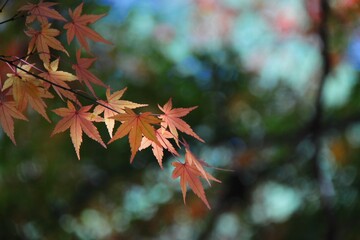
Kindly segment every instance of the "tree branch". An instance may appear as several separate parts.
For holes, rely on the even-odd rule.
[[[48,83],[52,85],[62,89],[66,91],[68,91],[81,97],[88,100],[93,103],[99,105],[100,105],[116,113],[120,114],[120,112],[98,101],[94,98],[88,96],[84,94],[70,88],[65,87],[58,84],[50,81],[27,70],[17,65],[12,61],[6,59],[2,57],[0,57],[0,61],[2,61],[34,77],[38,79]]]
[[[9,0],[5,0],[5,1],[2,5],[0,9],[0,13],[1,13],[7,4]]]
[[[326,79],[331,70],[329,50],[328,20],[330,13],[330,9],[327,0],[320,0],[321,17],[321,21],[318,27],[318,34],[320,42],[322,64],[318,87],[315,96],[315,109],[313,117],[301,128],[291,133],[288,132],[283,134],[273,135],[267,137],[261,146],[254,147],[262,147],[282,143],[295,145],[305,138],[309,137],[314,146],[315,150],[310,160],[313,169],[313,173],[319,187],[319,192],[321,203],[321,209],[324,214],[324,221],[326,224],[326,234],[324,239],[329,240],[333,240],[337,239],[337,224],[334,207],[334,187],[332,181],[325,176],[325,172],[321,167],[321,159],[320,154],[322,141],[321,140],[324,131],[335,128],[340,129],[344,129],[350,124],[360,120],[360,114],[358,113],[339,119],[324,119],[324,112],[322,98]],[[218,216],[225,212],[229,208],[215,206],[215,210],[210,220],[205,228],[201,233],[199,239],[208,239],[211,229]],[[222,204],[236,196],[237,194],[231,194],[225,197],[223,192],[218,198]]]
[[[26,16],[24,15],[26,14],[21,14],[18,12],[10,18],[1,22],[0,21],[0,25],[2,24],[6,24],[5,23],[19,19]]]
[[[318,30],[318,34],[320,39],[321,48],[322,66],[319,84],[315,100],[315,113],[310,127],[311,135],[311,140],[313,143],[315,149],[313,155],[310,160],[313,168],[313,172],[317,182],[318,182],[322,210],[324,213],[325,221],[327,225],[326,234],[324,239],[331,240],[337,239],[336,235],[337,233],[337,222],[333,206],[334,202],[334,187],[332,181],[325,176],[325,173],[321,166],[321,159],[320,154],[322,142],[321,139],[323,130],[322,126],[323,110],[322,98],[325,81],[330,72],[329,38],[328,27],[328,21],[330,10],[328,0],[320,0],[320,9],[321,19]]]

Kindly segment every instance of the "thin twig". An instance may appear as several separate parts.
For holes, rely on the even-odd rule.
[[[29,53],[21,57],[14,56],[0,55],[1,58],[15,58],[15,59],[11,61],[13,62],[20,61],[27,58],[27,57],[31,57],[29,56],[34,55],[34,53],[32,52]]]
[[[7,4],[9,0],[6,0],[3,4],[0,9],[0,13],[1,13]]]
[[[22,14],[20,15],[18,11],[15,15],[8,19],[1,22],[0,21],[0,26],[1,24],[5,24],[5,23],[19,19],[26,16],[24,15],[26,14]]]
[[[70,88],[65,87],[58,84],[50,81],[31,72],[13,63],[13,62],[2,57],[0,57],[0,61],[2,61],[24,72],[34,77],[50,84],[57,87],[70,92],[79,96],[90,101],[95,104],[100,105],[116,113],[120,114],[120,112],[100,102],[93,98],[79,92]]]

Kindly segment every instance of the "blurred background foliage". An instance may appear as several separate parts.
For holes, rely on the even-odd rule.
[[[128,88],[125,99],[150,105],[149,110],[158,112],[157,104],[163,105],[171,96],[175,107],[200,106],[185,118],[198,134],[206,140],[206,144],[189,141],[193,151],[212,166],[234,170],[232,172],[214,171],[214,175],[224,182],[207,189],[207,196],[213,209],[209,211],[193,193],[188,193],[187,206],[183,205],[179,182],[171,179],[171,155],[167,155],[162,171],[149,150],[140,152],[131,166],[129,163],[130,150],[126,139],[110,144],[107,150],[85,137],[81,150],[82,160],[78,162],[68,133],[49,138],[54,125],[59,119],[53,112],[48,112],[53,122],[49,124],[37,114],[28,111],[29,122],[17,121],[15,127],[17,147],[0,130],[0,239],[259,239],[359,239],[360,183],[358,155],[360,151],[360,86],[358,81],[360,65],[359,0],[330,0],[330,16],[327,24],[331,70],[322,85],[321,80],[323,60],[320,50],[322,43],[318,32],[322,22],[320,4],[318,0],[129,0],[85,1],[84,13],[92,14],[109,13],[105,18],[92,26],[114,45],[93,44],[92,49],[98,60],[92,69],[95,74],[114,89]],[[1,54],[21,56],[27,49],[23,19],[0,25]],[[321,131],[312,128],[311,124],[318,110],[315,104],[319,88],[323,89],[321,96],[322,115],[320,122]],[[0,17],[0,21],[10,18],[24,1],[9,1]],[[74,9],[81,1],[63,0],[56,8],[66,17],[68,7]],[[74,59],[60,62],[60,68],[69,70]],[[49,101],[49,110],[64,105],[58,101]],[[102,138],[108,142],[106,128],[100,126]],[[6,65],[0,64],[1,78],[5,77]],[[102,88],[96,88],[100,98],[106,97]]]

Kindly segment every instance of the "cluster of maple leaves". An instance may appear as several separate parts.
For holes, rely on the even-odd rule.
[[[191,136],[200,141],[204,142],[182,118],[196,108],[173,108],[171,99],[165,104],[159,107],[161,114],[156,114],[149,112],[136,113],[133,109],[147,106],[147,104],[140,104],[121,99],[127,88],[113,92],[99,79],[88,70],[97,58],[81,58],[82,50],[91,55],[88,40],[110,44],[112,43],[87,26],[102,18],[105,14],[98,15],[82,14],[84,2],[80,4],[73,10],[69,9],[70,21],[63,17],[58,11],[53,8],[58,3],[41,1],[36,4],[28,3],[17,10],[26,16],[25,25],[25,34],[30,37],[26,57],[8,56],[0,56],[0,61],[9,67],[9,72],[4,81],[0,79],[0,125],[9,138],[16,144],[14,133],[14,119],[27,120],[24,112],[30,107],[49,122],[51,122],[46,112],[47,106],[44,99],[58,97],[68,106],[52,110],[61,118],[55,127],[51,135],[70,130],[70,136],[79,160],[83,132],[106,148],[106,143],[104,143],[94,123],[105,122],[110,138],[109,144],[128,135],[131,152],[130,163],[134,160],[136,153],[151,146],[153,153],[162,169],[162,161],[165,149],[175,156],[180,156],[177,149],[183,146],[185,150],[185,162],[176,161],[172,163],[174,167],[172,178],[180,178],[180,184],[185,204],[187,184],[191,189],[210,209],[201,180],[221,182],[206,172],[205,167],[210,167],[205,162],[197,158],[191,151],[187,143],[179,138],[179,131]],[[64,23],[63,27],[66,31],[66,35],[68,46],[76,39],[81,46],[76,52],[76,63],[72,65],[73,73],[59,70],[59,57],[56,57],[56,51],[60,51],[70,56],[69,52],[58,39],[61,33],[59,29],[52,27],[53,21]],[[97,100],[92,83],[106,88],[106,100]],[[93,97],[89,96],[70,87],[69,82],[78,81],[86,87]],[[93,99],[94,105],[83,106],[79,100],[79,96],[85,97],[89,100]],[[113,135],[115,123],[121,124]],[[31,59],[36,63],[30,63]]]

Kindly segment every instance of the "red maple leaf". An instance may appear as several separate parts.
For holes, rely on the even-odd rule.
[[[139,148],[139,152],[140,151],[151,146],[152,146],[152,151],[158,162],[161,168],[163,168],[162,162],[163,154],[163,149],[167,149],[170,152],[176,156],[179,156],[178,152],[175,149],[168,139],[170,139],[174,137],[171,133],[160,128],[156,132],[156,137],[160,145],[159,145],[145,137],[145,135],[142,139],[141,144]]]
[[[186,148],[185,163],[175,162],[172,164],[175,168],[171,177],[176,178],[180,177],[180,183],[182,191],[184,203],[185,203],[187,184],[188,184],[195,194],[204,202],[206,206],[210,209],[210,206],[206,198],[205,192],[200,179],[201,178],[205,179],[210,185],[210,180],[220,183],[222,182],[214,177],[203,168],[204,166],[208,166],[204,161],[200,161],[193,153],[191,153],[186,143],[185,145]]]
[[[130,160],[131,164],[141,144],[142,137],[143,135],[154,142],[160,146],[160,144],[156,137],[155,128],[150,124],[156,124],[161,123],[159,119],[151,115],[151,113],[149,112],[142,113],[138,115],[135,112],[128,108],[125,108],[125,113],[118,114],[112,118],[118,121],[121,121],[122,123],[114,135],[109,142],[110,143],[125,136],[129,134],[129,141],[131,149],[132,154]]]
[[[165,113],[161,115],[158,117],[164,121],[160,124],[165,128],[169,128],[170,132],[174,135],[175,140],[178,141],[178,134],[177,130],[178,130],[192,136],[202,142],[204,142],[204,140],[197,135],[186,122],[181,119],[180,117],[186,116],[188,113],[197,108],[197,106],[189,108],[172,108],[172,99],[170,98],[166,104],[162,107],[158,105],[159,109]]]
[[[27,119],[16,107],[16,103],[12,99],[11,95],[9,93],[10,88],[7,89],[3,91],[2,88],[2,83],[0,78],[0,124],[4,131],[16,146],[16,143],[14,135],[14,122],[13,118],[19,119],[28,121],[27,120]]]
[[[106,92],[106,96],[107,100],[99,100],[98,102],[104,105],[99,105],[94,109],[94,113],[97,115],[102,113],[104,111],[104,115],[105,123],[107,127],[110,137],[112,137],[115,120],[110,117],[112,117],[119,113],[125,113],[125,108],[133,109],[136,108],[147,106],[147,104],[140,104],[125,100],[120,100],[120,99],[126,90],[127,88],[117,91],[112,94],[111,93],[109,87]],[[109,108],[103,107],[105,106]]]
[[[34,29],[30,28],[28,29],[30,30],[25,31],[26,34],[31,37],[28,48],[28,53],[30,53],[36,49],[39,54],[40,59],[45,63],[49,64],[50,58],[50,51],[49,47],[50,47],[57,50],[62,51],[68,55],[69,56],[68,52],[66,50],[63,46],[60,41],[54,38],[60,34],[60,31],[56,29],[52,28],[50,23],[46,24],[43,24],[40,32]]]
[[[69,89],[69,87],[66,82],[73,81],[77,79],[77,77],[70,73],[62,71],[58,71],[58,69],[59,59],[57,59],[50,63],[51,64],[44,63],[44,66],[47,71],[48,72],[40,73],[39,76],[44,78],[51,82],[63,87]],[[55,91],[59,96],[63,101],[63,96],[75,102],[77,101],[75,94],[59,87],[51,84],[49,83],[44,83],[45,88],[48,89],[51,85]]]
[[[47,2],[43,2],[43,0],[41,0],[38,4],[28,3],[25,5],[19,8],[18,11],[25,11],[29,14],[26,19],[26,23],[28,24],[32,22],[37,18],[40,23],[44,24],[48,23],[47,18],[50,18],[62,21],[66,21],[66,19],[55,10],[50,8],[51,7],[58,4],[59,3]]]
[[[200,180],[201,173],[193,166],[187,163],[173,162],[172,164],[175,168],[172,175],[172,178],[176,178],[180,177],[180,184],[182,192],[183,198],[184,203],[186,204],[186,200],[187,184],[191,188],[194,193],[202,200],[209,209],[211,209],[211,208],[207,200],[203,186]]]
[[[82,2],[78,7],[77,6],[73,12],[70,8],[69,10],[69,14],[72,19],[73,20],[63,26],[67,31],[67,40],[69,45],[75,36],[76,36],[81,45],[89,52],[89,46],[86,40],[86,38],[90,39],[96,42],[102,42],[108,44],[113,44],[105,39],[99,34],[93,30],[86,26],[95,22],[104,16],[106,14],[96,15],[90,15],[84,14],[81,16],[83,6]]]
[[[54,96],[49,92],[43,88],[40,81],[33,76],[27,73],[31,70],[32,65],[24,65],[18,64],[18,67],[14,69],[14,72],[7,74],[8,78],[6,80],[2,89],[4,90],[12,86],[12,94],[17,107],[20,111],[24,111],[27,108],[28,104],[36,111],[40,114],[49,122],[51,122],[46,113],[46,108],[47,106],[43,99],[44,98],[51,98]]]
[[[195,167],[199,172],[200,173],[202,178],[204,178],[210,185],[210,180],[218,182],[222,182],[221,181],[215,178],[204,169],[204,165],[205,167],[209,167],[209,165],[204,161],[197,158],[190,150],[188,146],[186,146],[185,161],[188,164]]]
[[[80,146],[82,142],[82,132],[84,131],[86,135],[87,135],[94,140],[98,142],[105,148],[107,147],[102,140],[100,134],[95,126],[91,121],[101,121],[97,118],[93,114],[88,111],[91,109],[92,105],[88,106],[84,106],[77,110],[72,103],[68,100],[67,108],[61,108],[53,110],[59,116],[64,117],[57,124],[51,135],[52,136],[55,134],[62,132],[70,128],[70,135],[78,158],[80,161]]]
[[[91,84],[92,83],[96,84],[100,86],[106,87],[106,85],[99,79],[88,70],[88,69],[93,63],[96,59],[97,58],[81,58],[81,52],[79,49],[76,54],[77,64],[75,64],[71,67],[76,71],[76,75],[80,81],[80,82],[84,82],[87,87],[91,92],[94,96],[96,96],[95,92]]]

